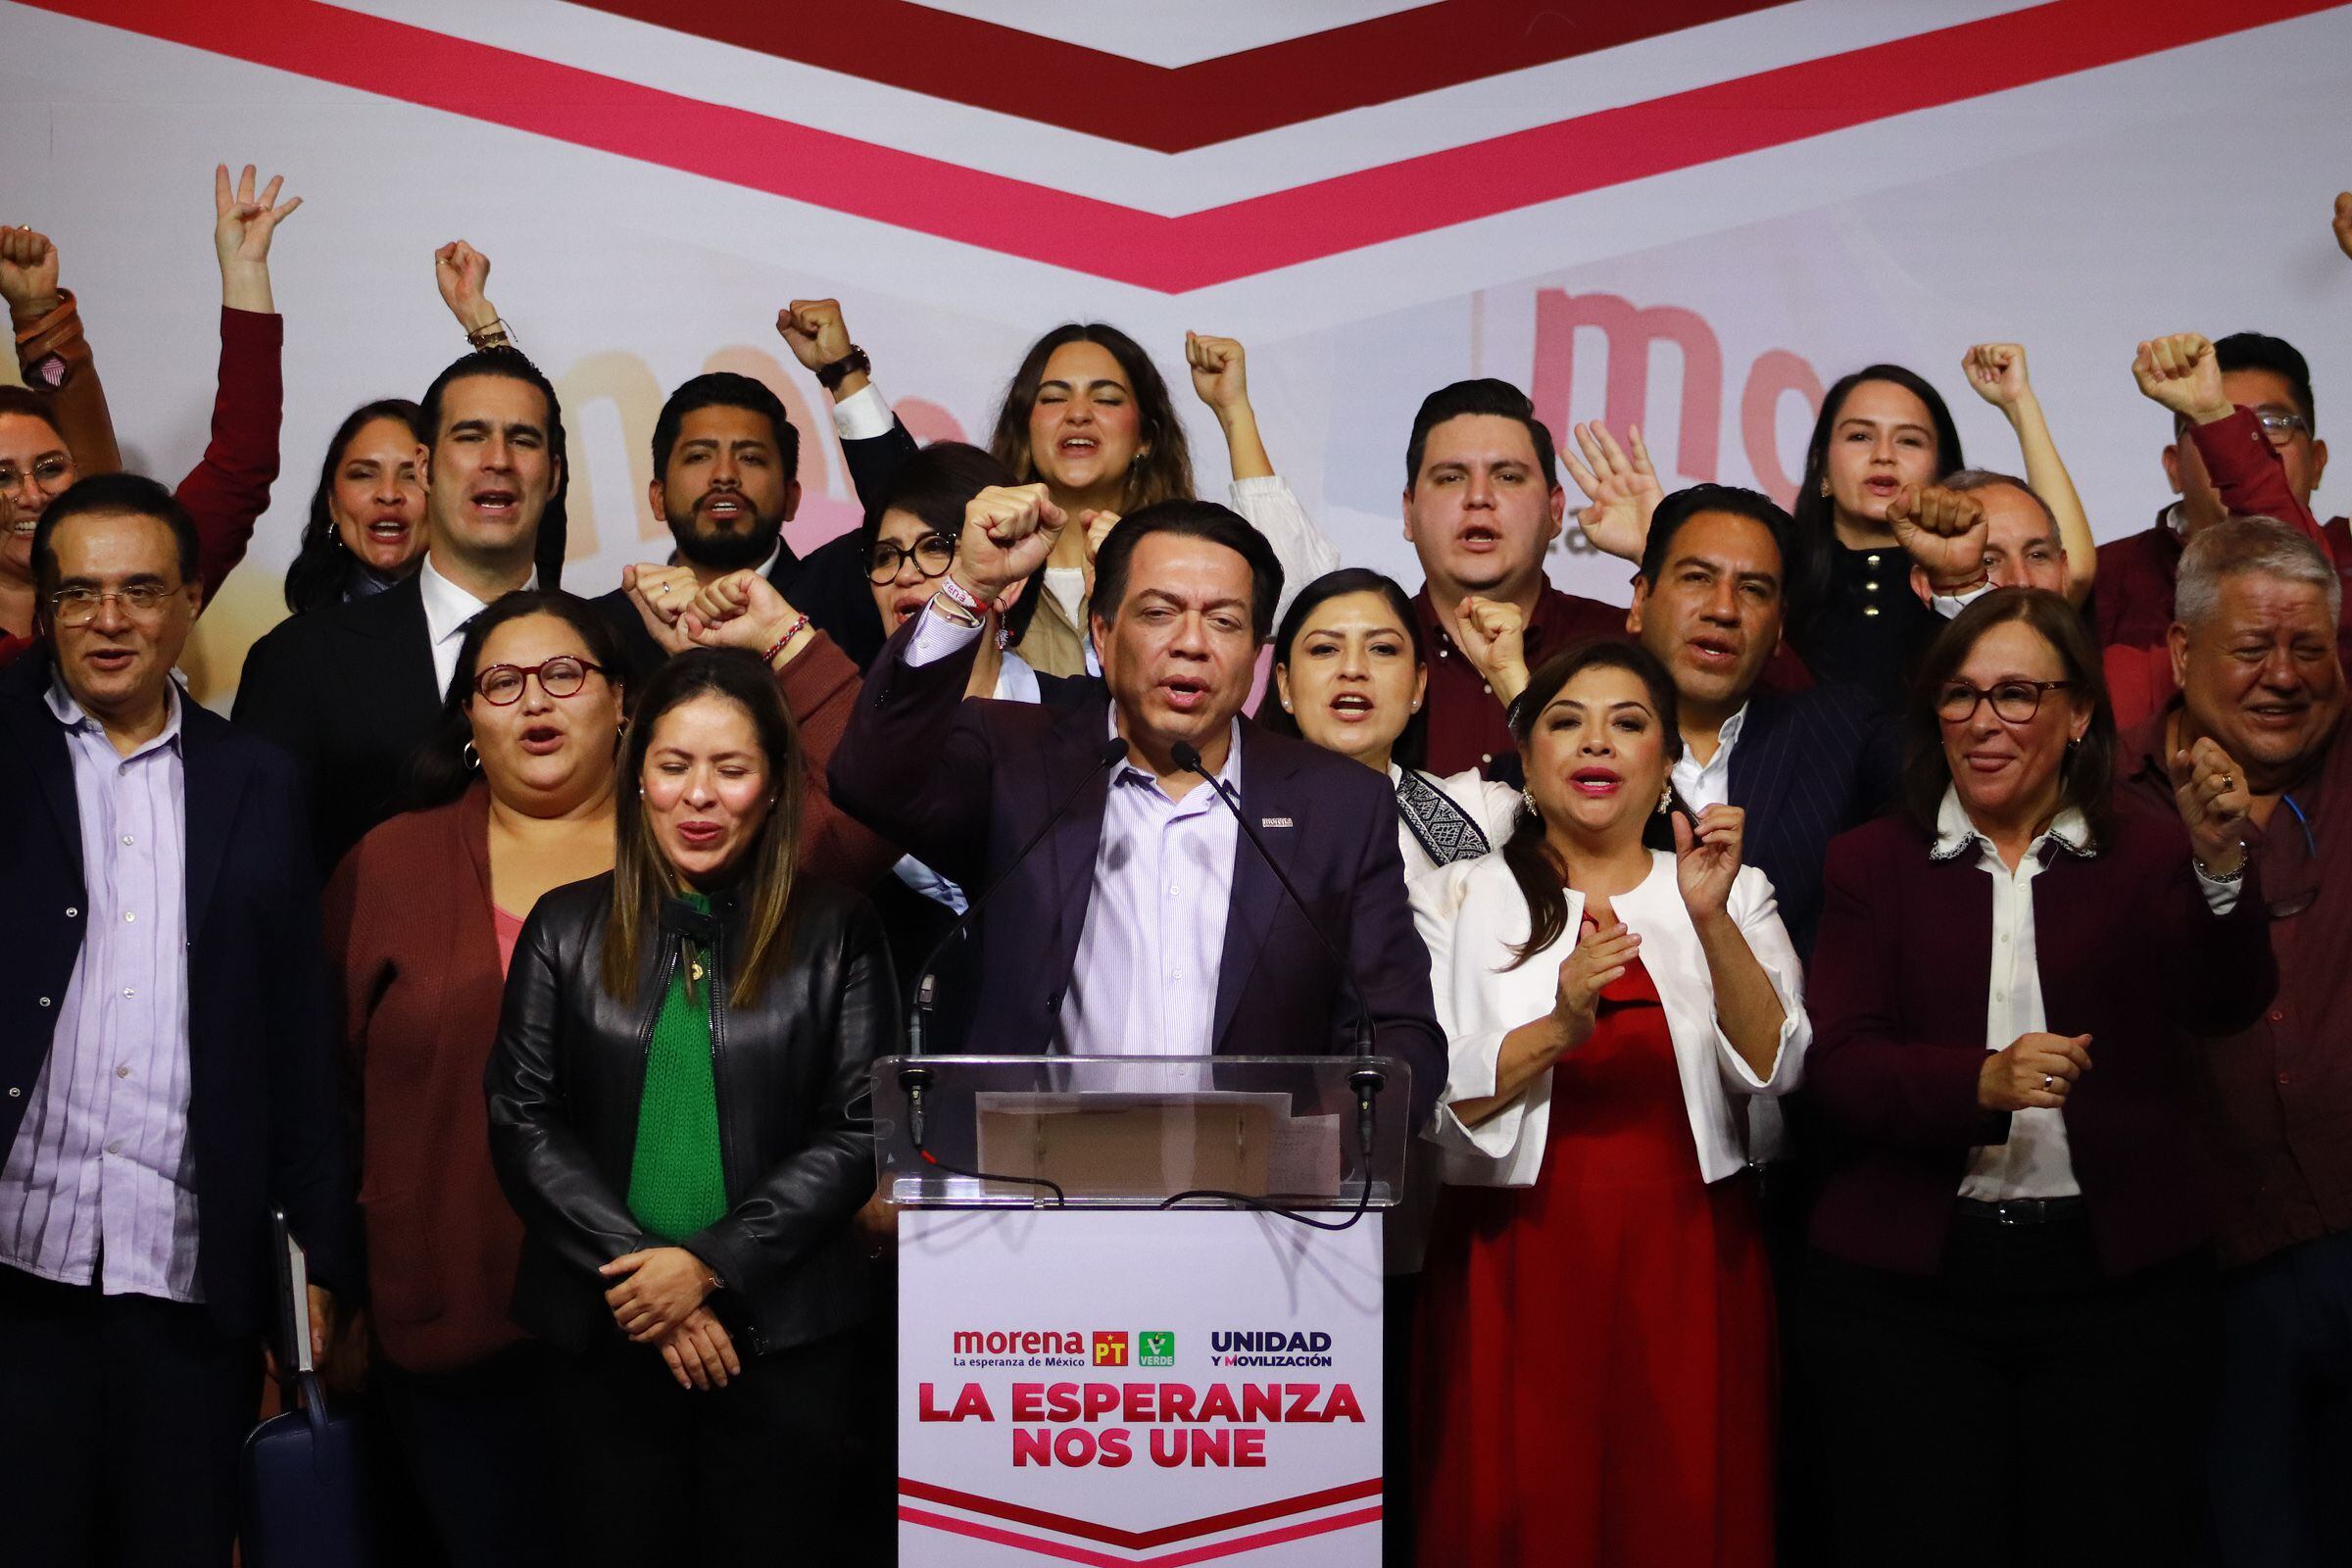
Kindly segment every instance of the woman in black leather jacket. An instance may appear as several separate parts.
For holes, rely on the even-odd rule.
[[[501,1182],[527,1230],[513,1313],[518,1324],[559,1348],[549,1404],[578,1541],[602,1557],[641,1547],[669,1561],[695,1543],[728,1560],[769,1560],[784,1542],[808,1546],[811,1561],[842,1560],[821,1533],[848,1524],[880,1462],[854,1412],[871,1399],[855,1331],[879,1305],[871,1266],[849,1222],[875,1186],[866,1071],[897,1026],[894,981],[878,922],[862,899],[796,873],[801,767],[790,718],[761,662],[737,650],[698,649],[673,658],[646,684],[626,742],[618,798],[615,872],[550,892],[534,908],[515,949],[487,1082],[492,1152]]]

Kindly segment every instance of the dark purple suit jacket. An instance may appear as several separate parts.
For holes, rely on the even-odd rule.
[[[1886,817],[1840,836],[1829,847],[1824,906],[1808,985],[1814,1039],[1805,1066],[1811,1100],[1846,1142],[1813,1215],[1811,1241],[1826,1253],[1915,1276],[1936,1273],[1972,1147],[2006,1142],[2009,1120],[1979,1105],[1991,955],[1991,885],[1973,849],[1947,861],[1931,858],[1931,841],[1906,821]],[[2090,1035],[2091,1069],[2069,1096],[2064,1113],[2071,1153],[2103,1268],[2118,1275],[2191,1251],[2212,1232],[2211,1165],[2192,1111],[2184,1052],[2200,1049],[2191,1034],[2232,1031],[2253,1022],[2276,989],[2264,904],[2251,871],[2230,916],[2214,918],[2199,892],[2182,825],[2126,803],[2112,840],[2087,858],[2057,849],[2034,884],[2035,946],[2049,1032]]]
[[[1107,701],[1054,707],[963,699],[971,657],[956,656],[917,668],[904,662],[917,620],[911,616],[876,659],[829,770],[834,801],[965,889],[989,888],[1020,848],[1076,790],[1084,792],[1072,810],[996,894],[980,922],[979,988],[972,1035],[955,1048],[981,1054],[1049,1052],[1090,905],[1108,773],[1096,767],[1109,735]],[[1447,1055],[1433,1007],[1428,954],[1413,924],[1397,843],[1394,790],[1383,775],[1304,742],[1272,735],[1243,720],[1239,794],[1251,822],[1289,821],[1260,833],[1323,929],[1352,963],[1371,1007],[1376,1050],[1409,1064],[1414,1126],[1425,1121],[1445,1081]],[[1356,1009],[1324,945],[1250,846],[1239,836],[1214,1013],[1213,1048],[1218,1054],[1351,1054]]]

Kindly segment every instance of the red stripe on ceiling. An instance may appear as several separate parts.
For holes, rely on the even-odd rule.
[[[1778,0],[1447,0],[1184,67],[1164,68],[903,0],[780,7],[767,0],[572,0],[595,10],[893,86],[1159,151],[1176,152],[1584,54],[1776,6]]]
[[[56,12],[1018,257],[1174,295],[1535,205],[2342,7],[2347,0],[2239,0],[2226,11],[2205,0],[2063,0],[1170,218],[889,148],[306,0],[241,0],[233,35],[186,0],[25,0]]]

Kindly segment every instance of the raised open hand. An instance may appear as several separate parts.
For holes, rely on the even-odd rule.
[[[275,226],[302,205],[302,197],[293,197],[280,204],[277,199],[285,176],[273,175],[256,197],[256,167],[245,166],[232,190],[228,167],[220,164],[215,174],[216,228],[215,235],[217,253],[224,270],[237,264],[259,266],[267,263]]]
[[[442,298],[462,326],[470,334],[498,319],[498,313],[486,298],[486,280],[492,266],[488,257],[461,238],[446,244],[434,252],[435,279]]]
[[[2240,769],[2220,744],[2209,737],[2199,737],[2189,749],[2174,752],[2168,763],[2178,808],[2190,836],[2197,864],[2210,873],[2230,877],[2243,867],[2245,854],[2243,836],[2251,806],[2251,791]]]
[[[1919,564],[1937,592],[1965,591],[1984,583],[1987,575],[1984,560],[1987,524],[1984,509],[1976,496],[1934,485],[1905,485],[1888,506],[1886,517],[1903,549]]]
[[[1600,423],[1590,421],[1572,426],[1576,446],[1582,454],[1562,453],[1566,467],[1590,504],[1577,513],[1579,525],[1596,550],[1638,564],[1644,549],[1650,519],[1664,494],[1639,426],[1628,426],[1628,451]]]
[[[58,251],[48,236],[27,226],[0,227],[0,299],[6,300],[13,318],[20,323],[29,322],[55,309],[60,303]]]
[[[2032,394],[2025,350],[2021,344],[1996,342],[1976,345],[1963,354],[1963,369],[1970,387],[1991,405],[2006,412],[2013,411]]]
[[[2222,373],[2212,342],[2200,334],[2182,331],[2139,343],[2132,369],[2140,392],[2178,416],[2202,424],[2230,415],[2231,407],[2223,386]]]

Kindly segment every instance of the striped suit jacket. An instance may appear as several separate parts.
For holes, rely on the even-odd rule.
[[[1822,905],[1824,860],[1830,840],[1880,813],[1894,796],[1896,760],[1891,725],[1867,691],[1853,686],[1826,685],[1788,693],[1754,692],[1729,763],[1728,798],[1747,813],[1743,861],[1765,871],[1777,892],[1781,917],[1799,955],[1809,962]]]

